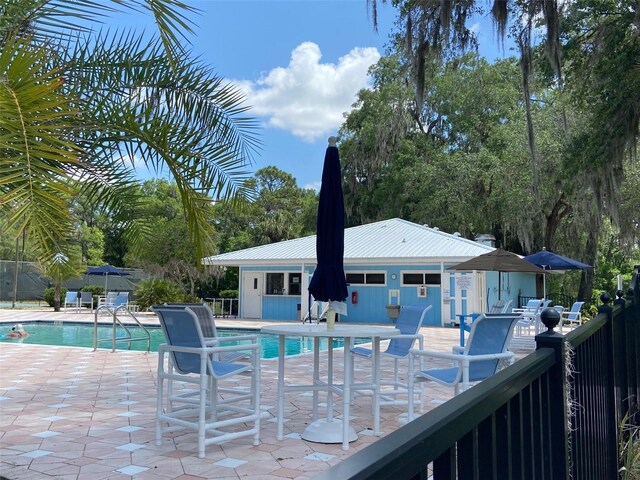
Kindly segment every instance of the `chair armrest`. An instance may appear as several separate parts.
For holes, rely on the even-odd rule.
[[[217,353],[232,352],[252,350],[253,351],[259,351],[260,347],[259,343],[243,343],[245,344],[227,346],[207,347],[207,351],[211,350],[211,353]]]
[[[459,355],[459,357],[466,359],[468,362],[490,360],[497,359],[508,359],[513,357],[516,355],[510,351],[505,352],[497,353],[493,354],[475,355]]]
[[[161,345],[162,350],[175,352],[199,354],[205,353],[208,355],[219,353],[250,350],[259,351],[260,345],[256,343],[247,343],[242,345],[222,346],[217,346],[195,347],[178,346],[174,345],[164,344]]]
[[[561,316],[561,320],[578,321],[582,322],[582,317],[581,312],[577,312],[563,311],[560,316]],[[569,318],[570,315],[576,317],[574,318]]]
[[[478,355],[468,355],[460,353],[450,353],[434,351],[426,351],[415,349],[411,349],[409,353],[413,356],[420,356],[453,360],[458,362],[467,361],[469,362],[513,357],[514,353],[509,351],[501,353]]]
[[[254,343],[258,342],[257,341],[257,336],[255,335],[237,335],[233,336],[220,336],[216,337],[218,341],[218,342],[239,341],[250,341]]]
[[[391,339],[423,339],[424,337],[423,335],[418,333],[419,334],[402,334],[391,337]]]
[[[449,353],[437,351],[426,350],[414,349],[410,349],[409,352],[410,356],[418,357],[419,356],[424,357],[441,358],[443,359],[458,360],[462,357],[460,354]]]

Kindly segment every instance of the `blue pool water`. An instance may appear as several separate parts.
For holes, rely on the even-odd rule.
[[[7,324],[0,326],[0,342],[19,343],[93,348],[93,325],[67,322],[56,324],[49,322],[22,323],[29,336],[19,339],[3,337],[6,333],[10,332],[13,324]],[[278,337],[274,335],[262,334],[255,330],[218,328],[219,336],[226,336],[256,334],[260,342],[262,359],[276,358],[278,354]],[[289,356],[313,352],[313,339],[308,337],[290,337],[285,340],[285,355]],[[112,328],[108,326],[98,326],[98,348],[111,349]],[[151,351],[158,351],[158,345],[165,342],[162,330],[158,327],[148,327],[151,337]],[[146,351],[146,339],[143,341],[137,341],[131,342],[131,350]],[[131,327],[130,331],[133,338],[144,336],[139,328]],[[321,339],[320,348],[325,351],[328,347],[327,339]],[[333,347],[338,348],[344,346],[342,340],[333,340]],[[123,350],[128,349],[128,343],[118,343],[116,349]],[[126,332],[121,328],[117,328],[116,337],[124,337]],[[356,343],[371,340],[364,339],[360,342],[356,338]]]

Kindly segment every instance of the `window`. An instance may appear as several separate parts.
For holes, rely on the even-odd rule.
[[[407,285],[441,285],[441,275],[438,273],[414,272],[402,272],[402,284],[406,286]]]
[[[384,285],[385,283],[385,274],[383,273],[367,273],[366,276],[366,284]]]
[[[365,275],[362,273],[347,273],[346,276],[346,281],[347,283],[352,285],[357,284],[365,284]]]
[[[266,273],[266,289],[265,294],[270,295],[282,295],[284,287],[284,273]]]
[[[289,280],[287,294],[292,295],[300,295],[301,291],[301,273],[289,273]]]
[[[386,285],[386,273],[382,272],[350,272],[346,274],[346,280],[348,284],[353,285]]]
[[[302,273],[297,273],[273,272],[271,273],[266,273],[265,295],[301,295],[301,285]]]

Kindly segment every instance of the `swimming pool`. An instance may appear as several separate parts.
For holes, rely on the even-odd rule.
[[[88,347],[93,348],[93,325],[68,322],[58,323],[38,321],[22,323],[29,336],[20,339],[0,337],[0,342],[79,347]],[[255,330],[217,328],[219,336],[225,336],[257,334],[261,347],[261,359],[278,358],[278,337],[274,335],[262,334]],[[285,356],[291,356],[313,352],[313,339],[308,337],[290,337],[285,340]],[[98,339],[108,341],[98,342],[98,348],[111,349],[112,326],[98,326]],[[158,327],[147,327],[151,336],[151,351],[157,352],[158,345],[165,342],[162,330]],[[133,341],[131,345],[131,350],[146,351],[146,341]],[[141,337],[141,330],[137,327],[129,327],[132,337]],[[10,331],[13,324],[5,324],[0,327],[0,336]],[[320,349],[325,351],[328,347],[327,339],[320,339]],[[334,339],[333,348],[339,348],[343,346],[342,339]],[[118,343],[117,350],[128,350],[128,343]],[[125,335],[124,329],[117,328],[116,336],[121,337]],[[370,339],[356,339],[356,343],[370,342]]]

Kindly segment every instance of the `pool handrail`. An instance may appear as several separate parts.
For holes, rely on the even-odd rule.
[[[130,350],[132,341],[147,340],[147,347],[146,351],[150,353],[151,341],[151,337],[149,331],[125,305],[115,307],[111,307],[106,305],[102,305],[96,308],[94,315],[94,351],[96,351],[98,343],[112,341],[112,352],[116,352],[116,345],[119,343],[128,343]],[[104,340],[98,340],[98,317],[101,312],[106,312],[112,316],[112,339]],[[131,332],[125,323],[121,321],[117,314],[120,312],[133,319],[137,326],[140,327],[144,335],[140,337],[132,337]],[[116,329],[118,325],[125,330],[127,336],[121,337],[116,337]]]

